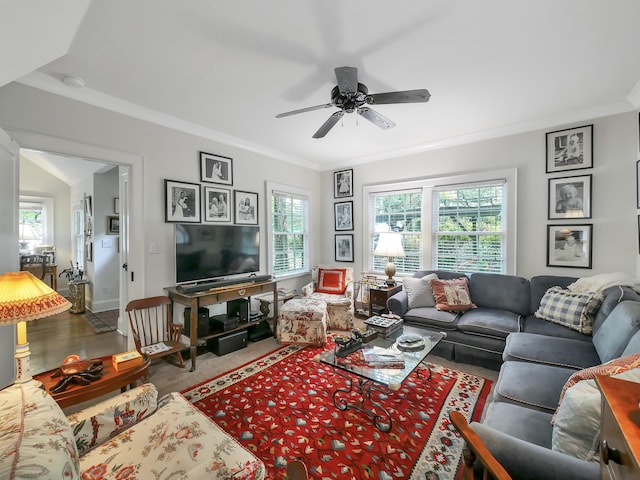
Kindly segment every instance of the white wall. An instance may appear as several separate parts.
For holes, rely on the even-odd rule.
[[[321,224],[312,220],[321,217],[321,176],[319,172],[203,138],[179,132],[14,83],[0,88],[0,129],[26,131],[138,155],[143,158],[143,198],[144,238],[132,238],[130,242],[142,242],[145,246],[145,296],[164,294],[163,288],[174,284],[173,225],[164,221],[164,179],[200,183],[199,151],[231,157],[233,161],[234,190],[257,192],[259,196],[259,217],[262,238],[266,240],[264,223],[266,216],[265,182],[270,181],[297,186],[311,191],[312,246],[311,261],[314,265],[320,262]],[[266,258],[267,241],[263,241],[261,256],[261,272],[267,273]],[[284,286],[300,287],[309,278],[299,278]],[[150,244],[159,246],[158,253],[150,253]]]
[[[638,154],[638,116],[635,112],[591,120],[587,119],[574,125],[563,125],[553,129],[516,135],[460,146],[424,152],[401,158],[354,166],[355,273],[363,272],[362,235],[362,185],[385,183],[407,179],[448,176],[460,173],[514,167],[518,170],[517,231],[517,275],[528,277],[539,274],[563,275],[581,277],[605,272],[620,271],[639,277],[636,267],[638,252],[638,234],[636,202],[636,181],[635,164]],[[548,178],[581,175],[592,174],[592,219],[568,222],[576,224],[593,223],[593,269],[587,269],[546,267],[546,233],[548,224],[562,224],[559,220],[547,221]],[[594,168],[549,174],[545,174],[545,132],[590,124],[594,124]],[[332,233],[323,237],[323,261],[334,260],[333,236],[334,232],[333,205],[337,200],[333,199],[333,172],[324,172],[323,177],[323,218],[324,230]]]

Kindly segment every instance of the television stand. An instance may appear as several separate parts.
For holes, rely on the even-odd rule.
[[[218,285],[205,291],[187,292],[175,286],[165,288],[172,302],[171,309],[173,315],[174,304],[178,303],[190,308],[190,340],[191,372],[196,370],[197,347],[199,342],[222,335],[249,328],[257,322],[242,322],[235,328],[222,332],[217,332],[198,337],[198,312],[200,308],[210,305],[225,303],[230,301],[270,292],[277,297],[277,282],[273,280],[257,281],[253,279],[257,277],[237,279],[234,284],[225,286]],[[278,316],[278,306],[276,301],[273,306],[274,318],[274,332],[276,331]],[[237,284],[240,280],[245,283]]]
[[[192,284],[179,285],[175,288],[182,293],[194,293],[203,292],[209,290],[222,288],[230,286],[243,286],[272,279],[271,275],[265,275],[255,276],[222,280],[217,280]]]

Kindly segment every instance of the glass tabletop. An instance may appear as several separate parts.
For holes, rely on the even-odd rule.
[[[335,355],[337,347],[326,351],[319,357],[322,363],[330,365],[339,370],[349,372],[363,378],[386,386],[393,390],[400,388],[400,384],[417,368],[445,336],[443,333],[429,332],[423,330],[418,334],[424,342],[424,348],[414,351],[404,351],[398,348],[398,340],[404,333],[400,333],[392,339],[378,337],[367,343],[359,350],[341,359]],[[400,353],[404,362],[404,368],[390,368],[370,367],[363,355],[372,347],[379,347]],[[415,329],[411,333],[415,333]]]

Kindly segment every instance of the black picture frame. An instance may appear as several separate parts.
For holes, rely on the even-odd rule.
[[[637,209],[640,209],[640,161],[639,159],[636,163],[636,187]]]
[[[335,234],[335,262],[354,262],[354,234]]]
[[[236,224],[254,225],[258,225],[258,193],[235,190],[234,193],[234,218]]]
[[[344,202],[338,202],[334,204],[334,225],[336,231],[346,231],[354,229],[353,222],[353,201],[346,201]]]
[[[204,222],[221,223],[231,222],[231,206],[232,198],[230,189],[218,188],[216,187],[204,186],[203,198],[204,206]]]
[[[548,180],[548,219],[591,218],[592,192],[592,174],[578,176],[550,178]]]
[[[546,133],[546,173],[593,168],[593,124]]]
[[[352,197],[354,193],[353,190],[353,169],[347,169],[334,172],[334,198],[341,198]]]
[[[233,158],[212,154],[200,151],[200,163],[201,181],[204,182],[221,184],[226,185],[233,185]]]
[[[562,225],[547,225],[547,267],[581,268],[588,269],[592,268],[592,255],[593,247],[592,243],[593,233],[593,224],[582,224],[578,225],[570,224]]]
[[[200,223],[201,217],[200,184],[164,179],[165,199],[165,222],[172,223]]]
[[[107,216],[107,234],[110,235],[119,235],[120,231],[120,227],[119,216]]]

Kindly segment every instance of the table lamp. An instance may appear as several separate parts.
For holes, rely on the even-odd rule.
[[[386,284],[390,286],[397,285],[393,278],[396,272],[396,268],[393,262],[393,257],[404,257],[405,255],[402,245],[401,233],[391,232],[379,232],[378,242],[374,252],[374,256],[383,256],[388,258],[388,262],[385,267],[385,274],[387,275]]]
[[[29,242],[37,239],[38,238],[32,226],[22,222],[19,226],[19,237],[20,251],[21,253],[29,251]]]
[[[24,383],[32,380],[29,364],[30,351],[27,339],[26,322],[64,312],[71,307],[71,303],[43,282],[27,271],[9,272],[0,275],[0,326],[17,324],[17,343],[15,354],[17,371],[15,383]]]

